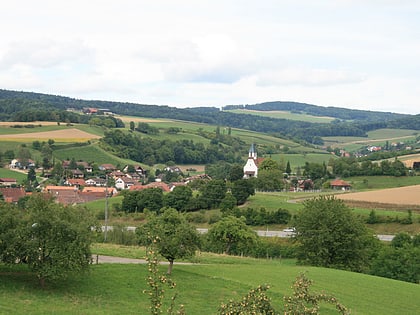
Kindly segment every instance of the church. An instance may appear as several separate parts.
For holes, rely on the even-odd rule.
[[[257,153],[255,146],[255,144],[252,144],[249,150],[248,158],[246,163],[244,167],[243,166],[243,170],[244,176],[242,177],[246,179],[248,178],[257,177],[258,175],[258,166],[263,159],[262,158],[258,158]]]

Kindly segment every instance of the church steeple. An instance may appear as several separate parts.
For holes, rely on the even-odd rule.
[[[253,159],[256,160],[257,158],[257,152],[255,148],[255,144],[253,143],[252,143],[250,148],[249,151],[249,155],[248,157]]]

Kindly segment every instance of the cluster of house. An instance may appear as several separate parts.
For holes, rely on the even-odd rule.
[[[66,205],[73,204],[78,204],[117,195],[120,190],[141,190],[149,188],[159,188],[166,192],[171,192],[176,186],[186,185],[190,182],[197,179],[210,179],[209,175],[203,174],[197,175],[182,179],[180,182],[164,183],[158,175],[156,181],[148,184],[142,184],[141,181],[146,175],[146,171],[139,165],[130,168],[127,166],[120,170],[111,164],[101,164],[98,169],[102,171],[107,175],[103,177],[89,177],[85,178],[85,174],[93,173],[93,168],[89,163],[82,161],[75,162],[78,168],[71,167],[71,161],[63,161],[63,169],[67,171],[68,177],[64,183],[60,186],[52,185],[47,185],[41,190],[45,193],[48,193],[54,196],[58,202]],[[17,187],[17,181],[13,178],[0,178],[0,192],[3,196],[3,199],[8,202],[15,202],[26,195],[25,191],[22,187]],[[260,164],[264,159],[258,158],[256,149],[253,143],[250,148],[247,161],[243,168],[244,178],[258,177],[258,168]],[[297,191],[310,189],[314,186],[310,179],[299,179],[296,186],[292,188]],[[343,190],[349,190],[352,186],[343,180],[337,179],[330,184],[332,189]],[[27,161],[23,164],[17,158],[10,163],[10,168],[27,168],[31,161]],[[168,166],[163,171],[182,173],[181,169],[176,166]],[[108,187],[109,179],[114,183],[112,187]],[[46,173],[46,178],[50,175]]]
[[[129,173],[129,167],[127,166],[120,170],[111,164],[101,164],[98,169],[107,175],[103,177],[93,177],[85,178],[85,174],[93,173],[93,169],[89,163],[82,161],[76,162],[76,165],[84,170],[84,172],[78,168],[70,169],[71,161],[63,161],[63,168],[69,176],[62,185],[47,185],[42,188],[42,192],[52,194],[58,202],[66,205],[83,203],[117,195],[120,190],[141,190],[149,188],[159,188],[166,192],[170,192],[177,186],[186,185],[191,181],[198,179],[211,179],[208,175],[202,174],[184,178],[181,182],[167,183],[161,181],[159,177],[153,182],[145,185],[140,182],[145,176],[146,172],[140,165],[134,166],[134,171]],[[26,195],[24,188],[18,187],[16,179],[12,178],[0,178],[0,191],[5,201],[16,203],[18,200]],[[13,160],[9,168],[23,168],[18,160]],[[168,167],[164,170],[172,172],[177,172],[181,173],[181,168],[174,166]],[[109,179],[114,183],[112,187],[108,187]],[[46,173],[46,178],[50,175]]]
[[[259,166],[264,159],[265,158],[259,158],[254,144],[252,144],[249,150],[248,158],[243,168],[244,178],[246,179],[254,177],[258,177],[258,170]],[[313,181],[310,179],[298,179],[296,185],[296,186],[289,188],[293,191],[302,191],[312,189],[313,185]],[[351,185],[347,182],[341,179],[337,179],[330,182],[330,188],[336,190],[351,190]]]

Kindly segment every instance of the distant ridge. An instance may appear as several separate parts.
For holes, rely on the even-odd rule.
[[[368,131],[384,128],[413,129],[420,130],[420,115],[410,115],[382,112],[357,110],[334,107],[327,107],[295,102],[269,102],[251,105],[225,105],[222,111],[215,107],[179,108],[162,105],[150,105],[130,103],[93,100],[83,100],[67,97],[30,92],[4,90],[0,89],[0,121],[19,121],[18,117],[23,117],[22,113],[27,117],[40,117],[42,112],[55,113],[59,116],[69,108],[80,109],[87,107],[106,108],[117,114],[153,118],[165,118],[233,127],[271,134],[275,136],[297,140],[301,140],[318,145],[323,143],[322,137],[331,136],[353,136],[364,137]],[[225,110],[240,108],[259,110],[279,110],[303,113],[316,116],[327,116],[337,118],[332,123],[319,123],[243,114],[233,113]]]

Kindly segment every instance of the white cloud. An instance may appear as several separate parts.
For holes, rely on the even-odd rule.
[[[337,85],[358,83],[365,80],[365,75],[354,73],[343,70],[316,69],[296,68],[286,68],[284,69],[280,69],[276,71],[266,71],[258,75],[257,78],[256,84],[261,86],[280,85],[288,85],[311,86]]]
[[[402,110],[418,114],[420,51],[419,18],[420,2],[406,0],[368,1],[286,1],[266,0],[224,1],[162,0],[80,1],[63,2],[50,0],[31,1],[5,1],[0,4],[2,37],[0,52],[0,88],[37,91],[83,98],[107,99],[182,106],[216,105],[252,103],[275,100],[293,100],[323,105]]]

